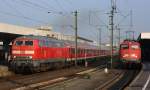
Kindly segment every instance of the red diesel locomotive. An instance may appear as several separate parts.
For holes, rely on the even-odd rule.
[[[32,71],[44,71],[53,67],[62,66],[74,63],[75,59],[75,49],[74,42],[61,40],[58,40],[47,37],[41,36],[35,36],[30,35],[26,36],[22,36],[17,38],[13,41],[12,47],[12,51],[11,53],[12,59],[10,63],[12,70],[17,71],[28,69],[29,69]],[[78,60],[81,60],[87,58],[91,58],[98,57],[104,55],[108,55],[109,53],[109,51],[105,50],[101,50],[101,51],[96,47],[95,46],[84,43],[78,43],[78,50],[77,54]]]
[[[134,64],[132,63],[136,64],[141,63],[141,51],[140,44],[137,42],[133,40],[124,40],[120,45],[120,59],[122,63],[127,64]]]

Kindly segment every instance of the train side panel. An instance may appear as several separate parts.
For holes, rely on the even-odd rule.
[[[11,66],[14,70],[23,69],[21,70],[26,69],[28,68],[32,70],[38,70],[36,71],[42,70],[42,71],[51,67],[56,66],[60,66],[67,63],[72,63],[72,60],[74,63],[75,57],[75,48],[74,43],[67,41],[62,41],[54,39],[51,39],[47,37],[37,36],[23,36],[16,39],[15,40],[12,46],[12,61],[10,62]],[[78,60],[82,60],[86,57],[87,58],[92,58],[101,56],[106,55],[108,54],[106,50],[100,51],[99,50],[99,49],[94,46],[90,45],[84,43],[83,45],[79,43],[78,48],[77,56]],[[67,45],[64,44],[66,43]],[[81,45],[83,46],[80,46]]]

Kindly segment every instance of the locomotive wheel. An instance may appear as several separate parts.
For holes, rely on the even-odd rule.
[[[40,71],[46,71],[47,69],[45,64],[40,64]]]
[[[61,66],[62,63],[60,62],[56,62],[55,64],[54,62],[54,66],[57,70],[58,69],[62,68],[62,64]]]
[[[33,67],[35,72],[40,72],[40,67],[39,66],[37,67]]]
[[[21,73],[19,69],[16,67],[15,67],[13,71],[17,74]]]

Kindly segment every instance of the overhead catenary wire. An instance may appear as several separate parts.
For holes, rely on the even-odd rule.
[[[66,17],[67,19],[69,15],[66,15],[66,13],[58,11],[53,11],[55,10],[51,11],[53,10],[50,11],[47,7],[44,7],[33,2],[32,2],[25,0],[21,0],[21,2],[20,2],[16,0],[14,0],[16,3],[20,3],[25,6],[33,8],[37,7],[35,8],[40,8],[36,10],[40,11],[38,10],[41,9],[43,10],[41,11],[45,10],[46,13],[45,14],[49,13],[54,14],[60,15]],[[29,18],[31,19],[33,18],[31,18],[29,16],[28,20]],[[27,18],[27,16],[22,16],[25,17]],[[53,25],[56,26],[60,26],[58,25]],[[36,20],[36,21],[40,21],[38,20]],[[43,21],[42,20],[42,22],[43,22]],[[34,21],[35,21],[35,20],[34,20]]]
[[[61,9],[66,13],[68,13],[68,11],[62,6],[58,0],[55,0],[55,1],[60,8]]]
[[[40,2],[41,2],[47,6],[47,8],[52,8],[50,9],[56,10],[56,8],[51,5],[47,2],[43,1],[45,0],[40,0]]]
[[[38,8],[46,10],[45,9],[48,11],[50,12],[48,13],[57,14],[58,14],[66,17],[67,19],[68,17],[69,16],[69,17],[72,16],[67,14],[69,14],[69,13],[69,12],[65,10],[59,2],[60,1],[56,0],[55,1],[58,5],[60,8],[60,9],[64,9],[62,10],[66,12],[61,12],[57,11],[59,12],[55,11],[51,11],[47,10],[50,8],[45,7],[30,1],[26,0],[20,0],[23,2],[32,6],[38,7]],[[93,25],[91,25],[89,26],[96,27]],[[90,24],[86,23],[88,25]],[[73,12],[70,13],[70,14],[72,13]],[[80,19],[80,21],[81,21],[81,20]]]
[[[32,4],[26,3],[21,0],[14,0],[12,1],[18,4],[20,4],[26,7],[34,9],[41,12],[48,12],[50,10],[48,9],[49,10],[39,7],[40,6],[36,6]]]
[[[39,8],[43,10],[48,11],[53,14],[58,14],[66,17],[67,18],[69,17],[67,16],[72,16],[71,15],[72,12],[69,13],[71,14],[69,15],[68,14],[69,12],[67,10],[66,11],[64,7],[62,7],[62,6],[58,0],[56,0],[56,2],[61,9],[64,9],[62,10],[66,12],[58,12],[53,10],[49,10],[48,6],[46,7],[47,6],[43,6],[40,4],[36,3],[29,0],[23,0],[19,1],[17,0],[13,0],[18,3],[18,2],[25,6],[27,6],[33,8],[33,7],[36,8],[34,7]],[[15,11],[19,14],[15,14],[8,12],[2,11],[1,14],[6,14],[4,15],[9,14],[9,16],[13,16],[25,19],[26,20],[28,20],[40,23],[48,24],[49,23],[41,20],[37,20],[33,18],[25,16],[25,14],[24,16],[22,12],[21,12],[16,8],[11,5],[8,6],[11,7],[14,9],[15,9]],[[95,28],[95,26],[93,25],[88,24],[90,23],[85,22],[85,20],[79,19],[79,20],[87,25],[88,25]],[[68,25],[68,27],[73,27],[70,25]],[[44,1],[41,2],[44,3]],[[8,5],[8,2],[7,3]]]
[[[27,20],[33,21],[37,23],[40,23],[49,24],[49,22],[47,22],[39,20],[34,19],[29,17],[23,16],[16,14],[11,13],[3,11],[0,11],[0,14],[5,14],[3,15],[11,16],[24,19]]]
[[[97,19],[98,20],[104,25],[98,25],[100,26],[104,26],[108,27],[108,26],[100,17],[99,18],[95,12],[95,16]]]
[[[26,0],[21,0],[22,2],[27,3],[36,7],[40,7],[38,8],[49,10],[49,8],[45,7],[34,2],[33,2]]]
[[[129,16],[131,15],[129,14],[126,15],[122,18],[124,19],[122,19],[115,25],[121,25],[119,24],[123,23],[124,20]]]
[[[119,16],[120,14],[123,18],[117,22],[116,27],[117,25],[122,26],[128,26],[132,27],[131,23],[132,25],[131,21],[132,23],[131,19],[132,15],[131,17],[131,12],[126,14],[127,15],[123,15],[119,9],[116,10],[119,10],[118,14],[119,12]],[[129,17],[130,15],[130,25],[121,25],[124,21],[125,20]]]
[[[27,7],[35,8],[36,10],[41,11],[42,10],[43,11],[47,13],[49,12],[49,13],[53,13],[53,14],[62,14],[62,12],[55,11],[54,8],[49,5],[46,5],[48,7],[46,7],[34,2],[28,1],[28,0],[20,0],[19,2],[18,0],[14,0],[16,3],[19,3],[25,6],[27,6]],[[44,3],[44,1],[41,2]],[[39,10],[40,8],[41,10]],[[49,7],[48,6],[49,6]],[[50,8],[49,8],[50,7]],[[38,9],[37,9],[38,8]]]
[[[18,14],[24,17],[24,14],[21,12],[8,1],[6,0],[2,1],[9,7],[11,8],[9,9],[14,9],[16,13],[17,14]]]
[[[68,11],[64,9],[64,7],[60,4],[58,0],[55,0],[55,1],[62,10],[66,12],[65,13],[69,14],[68,13]],[[84,22],[86,20],[80,20],[82,19],[78,17],[78,20],[82,21],[82,22],[93,27],[94,27],[96,26],[91,25],[88,23]],[[70,1],[69,3],[71,3]],[[67,16],[67,18],[68,18],[68,17]]]
[[[28,0],[14,0],[14,2],[22,4],[23,5],[28,7],[31,7],[33,9],[33,8],[36,8],[36,10],[41,11],[41,10],[38,9],[42,9],[42,11],[45,11],[46,13],[57,14],[59,15],[65,16],[65,13],[61,11],[56,11],[56,10],[54,10],[54,7],[51,6],[43,1],[41,3],[44,3],[47,4],[46,7],[41,5],[42,5],[34,2],[32,2]],[[52,8],[51,10],[50,8]],[[49,8],[49,7],[51,7]],[[37,8],[39,8],[37,9]],[[49,6],[49,7],[48,6]]]
[[[67,2],[70,7],[71,7],[71,9],[74,4],[69,0],[66,1],[67,0],[63,0]]]

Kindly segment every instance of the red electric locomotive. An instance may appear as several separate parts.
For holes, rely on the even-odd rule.
[[[120,48],[120,59],[122,63],[127,64],[136,64],[141,63],[141,50],[140,45],[137,41],[131,40],[125,40],[121,43]]]
[[[22,36],[17,38],[13,41],[12,48],[12,60],[10,63],[11,68],[15,71],[17,71],[29,69],[32,71],[44,71],[53,67],[59,66],[63,66],[67,64],[71,64],[74,62],[75,58],[75,49],[74,42],[68,41],[58,40],[47,37],[41,36],[34,36],[30,35],[28,36]],[[105,50],[101,51],[95,47],[95,46],[83,43],[78,43],[78,50],[77,54],[78,60],[85,59],[85,57],[87,58],[91,58],[98,57],[101,55],[105,55],[109,53],[109,52]]]

